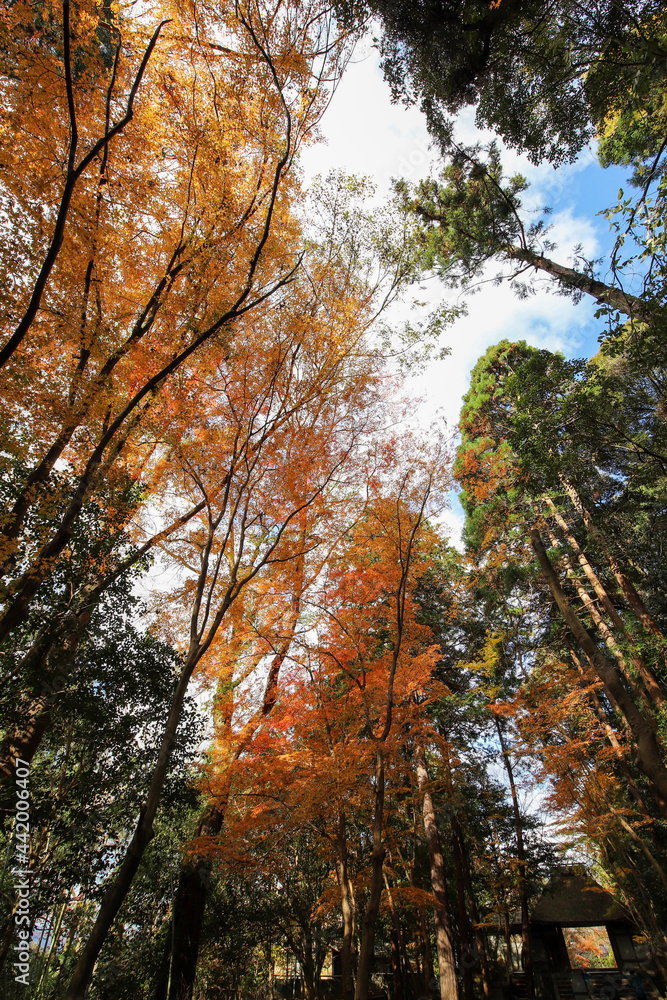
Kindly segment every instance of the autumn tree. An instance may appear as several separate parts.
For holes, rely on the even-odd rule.
[[[425,517],[430,505],[440,505],[444,455],[438,452],[406,466],[397,453],[398,441],[383,453],[377,472],[376,496],[366,501],[360,518],[308,602],[317,613],[317,638],[310,640],[296,657],[303,680],[297,682],[300,701],[285,695],[284,722],[274,719],[270,742],[258,741],[255,751],[256,766],[266,766],[260,781],[256,773],[253,784],[261,804],[268,783],[271,801],[289,802],[292,823],[297,808],[304,824],[316,827],[335,859],[343,924],[343,990],[358,996],[367,996],[372,968],[373,943],[384,882],[386,782],[405,781],[405,763],[400,756],[405,727],[412,729],[418,709],[409,695],[427,681],[433,657],[428,645],[428,630],[415,624],[412,591],[428,535]],[[356,903],[360,889],[353,890],[348,845],[350,820],[361,813],[370,827],[372,853],[365,866],[367,886],[360,935],[356,981],[353,988],[352,963]]]
[[[7,468],[13,492],[3,531],[3,562],[7,587],[3,637],[25,620],[31,603],[62,555],[85,503],[112,469],[120,468],[152,489],[159,483],[161,442],[179,432],[195,405],[198,372],[210,370],[228,354],[236,322],[289,283],[298,263],[298,225],[290,206],[294,190],[291,166],[297,149],[316,122],[324,103],[324,80],[335,76],[343,42],[332,35],[326,12],[313,9],[301,21],[295,9],[280,16],[298,25],[291,35],[263,7],[237,8],[214,15],[209,9],[169,10],[149,49],[142,44],[143,20],[131,15],[108,27],[113,59],[108,71],[97,48],[97,30],[108,31],[95,8],[75,25],[83,69],[79,74],[70,46],[69,4],[62,12],[54,10],[47,19],[56,41],[64,38],[65,80],[61,78],[56,45],[32,45],[32,12],[16,7],[8,17],[27,26],[15,32],[10,52],[18,68],[6,107],[7,177],[21,171],[24,234],[14,242],[34,249],[35,260],[21,260],[22,280],[6,305],[6,325],[28,323],[3,370],[7,452],[21,459]],[[57,463],[71,472],[61,497],[54,505],[51,486]],[[34,94],[39,119],[30,123],[23,114]],[[145,56],[139,76],[134,68],[137,45]],[[41,527],[34,533],[25,529],[28,515]],[[228,33],[229,47],[215,40],[218,30]],[[118,117],[130,99],[131,122]],[[68,165],[63,188],[60,151]],[[82,56],[91,47],[91,65]]]
[[[215,641],[230,609],[242,594],[255,589],[265,575],[270,592],[286,566],[301,559],[317,541],[316,519],[335,517],[336,483],[350,459],[359,453],[368,424],[378,358],[360,348],[363,320],[369,321],[372,302],[357,298],[357,289],[348,290],[347,309],[337,314],[316,306],[341,301],[336,271],[312,256],[310,274],[302,280],[308,289],[315,287],[314,309],[305,311],[301,284],[292,283],[292,296],[248,319],[247,332],[208,380],[199,379],[199,419],[192,417],[188,435],[172,446],[171,482],[177,501],[199,511],[180,532],[163,542],[163,548],[177,569],[179,584],[171,588],[168,604],[159,613],[160,625],[182,651],[182,667],[162,739],[161,756],[153,776],[152,785],[125,862],[99,916],[81,963],[81,976],[96,952],[132,879],[150,834],[185,692],[197,665],[214,652]],[[310,508],[317,517],[300,521]],[[80,988],[75,976],[70,992]]]
[[[365,602],[366,608],[360,613],[345,592],[354,580],[355,591],[360,587],[359,572],[356,565],[345,571],[338,582],[343,606],[331,618],[322,654],[336,666],[363,711],[363,739],[368,741],[374,760],[371,878],[362,924],[355,993],[356,1000],[367,997],[373,954],[374,933],[382,889],[382,875],[385,852],[383,841],[386,754],[391,746],[392,728],[397,726],[399,709],[407,692],[399,699],[400,683],[414,686],[425,683],[418,675],[419,668],[429,670],[428,652],[410,658],[411,647],[416,642],[418,627],[412,621],[410,582],[416,569],[417,543],[429,506],[443,502],[439,498],[442,455],[428,456],[428,471],[416,464],[404,471],[399,467],[394,491],[369,514],[368,527],[375,544],[387,548],[384,565],[373,562],[362,570],[368,585],[380,591],[374,600]],[[370,643],[367,637],[378,631],[378,625],[364,621],[379,597],[381,613],[387,614],[387,620],[379,629],[378,639]]]
[[[531,990],[531,959],[528,904],[548,865],[521,800],[522,768],[515,748],[519,741],[512,713],[507,713],[507,702],[520,688],[536,649],[545,639],[538,626],[540,606],[526,586],[519,586],[508,565],[506,579],[501,575],[504,567],[489,544],[483,561],[477,562],[472,544],[468,555],[444,545],[420,584],[418,594],[422,618],[430,624],[441,654],[435,673],[441,691],[426,708],[440,739],[430,748],[427,760],[436,816],[439,820],[446,849],[446,873],[451,887],[462,995],[469,1000],[481,989],[487,997],[492,987],[493,952],[480,924],[489,922],[482,914],[493,912],[501,924],[501,938],[509,941],[509,912],[521,911],[523,968],[526,978],[525,988]],[[505,972],[509,977],[511,948],[505,943]],[[486,500],[493,529],[493,491]],[[487,853],[496,854],[495,871],[484,858]],[[503,523],[508,514],[500,497]]]
[[[253,322],[252,341],[244,348],[238,383],[232,366],[225,371],[224,409],[230,408],[241,423],[235,433],[236,462],[251,462],[253,473],[266,489],[268,472],[259,460],[260,447],[277,448],[287,476],[274,498],[302,495],[303,501],[290,528],[292,549],[279,559],[265,587],[246,587],[243,614],[207,653],[207,669],[217,688],[215,769],[219,788],[199,821],[196,837],[204,843],[221,832],[234,765],[276,702],[279,674],[298,629],[304,593],[350,521],[357,517],[357,495],[369,473],[364,471],[365,455],[381,412],[375,413],[374,399],[383,357],[365,343],[364,334],[413,273],[410,239],[386,238],[387,219],[366,215],[358,204],[359,186],[355,180],[333,175],[314,189],[313,244],[303,263],[303,277],[297,277],[278,311],[268,309],[265,327]],[[171,964],[171,996],[190,996],[196,970],[198,939],[206,898],[205,857],[189,858],[183,871],[178,894],[176,949]],[[201,493],[206,477],[199,470],[206,435],[196,434],[188,445],[184,483],[175,492],[182,498],[193,480]],[[248,715],[234,693],[269,658],[263,693]],[[178,544],[165,541],[164,548],[187,568],[192,566]],[[286,597],[274,575],[284,563]],[[337,493],[333,483],[349,482],[351,494]],[[208,477],[216,476],[217,458],[206,468]],[[248,428],[242,421],[260,405]],[[260,415],[270,423],[254,427]],[[218,428],[213,420],[211,431],[217,441]]]
[[[587,365],[506,342],[490,350],[478,364],[462,415],[463,440],[459,451],[457,475],[464,486],[470,549],[485,565],[483,572],[513,596],[547,583],[547,604],[532,603],[543,623],[541,637],[524,663],[526,678],[550,664],[556,679],[567,666],[572,687],[563,705],[585,706],[588,739],[603,740],[605,748],[587,791],[587,806],[598,818],[615,810],[615,828],[627,822],[633,850],[642,850],[640,828],[647,821],[658,836],[664,811],[663,786],[664,760],[659,733],[664,701],[663,645],[658,575],[651,570],[650,546],[644,557],[646,570],[638,577],[633,535],[642,523],[642,507],[662,492],[662,470],[655,457],[662,432],[659,411],[650,401],[652,377],[631,351],[624,357],[600,356]],[[558,786],[573,769],[585,767],[567,721],[557,741],[542,729]],[[628,801],[619,814],[609,784],[609,773]],[[653,870],[658,877],[663,863],[645,844],[654,859]],[[530,713],[521,724],[531,732]]]

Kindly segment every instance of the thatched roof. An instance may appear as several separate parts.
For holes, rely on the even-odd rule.
[[[590,926],[599,926],[616,922],[632,922],[630,915],[613,897],[610,893],[587,876],[573,873],[564,873],[551,881],[544,890],[541,896],[532,909],[531,923],[544,923],[583,927]]]

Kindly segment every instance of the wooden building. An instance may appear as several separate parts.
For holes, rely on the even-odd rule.
[[[587,876],[575,871],[568,871],[553,879],[532,908],[530,926],[535,985],[538,1000],[648,1000],[659,995],[656,985],[657,974],[642,943],[642,935],[628,911],[615,900],[612,895]],[[511,974],[512,993],[517,1000],[526,998],[525,974],[518,969]],[[511,929],[520,934],[520,925]]]

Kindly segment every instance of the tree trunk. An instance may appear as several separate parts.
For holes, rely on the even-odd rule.
[[[30,705],[27,714],[19,721],[11,725],[0,745],[0,783],[4,786],[2,798],[2,807],[6,809],[6,801],[11,802],[12,789],[11,784],[14,772],[14,763],[17,758],[30,763],[44,736],[50,725],[52,696],[36,699]]]
[[[315,970],[313,958],[313,947],[312,934],[309,926],[305,929],[303,951],[301,956],[301,961],[305,991],[307,1000],[317,1000],[317,994],[315,980]]]
[[[572,268],[560,264],[530,250],[515,246],[508,246],[504,248],[508,258],[526,263],[538,270],[550,275],[567,288],[590,295],[603,305],[607,305],[639,321],[650,322],[651,314],[644,301],[619,289],[606,284]]]
[[[92,978],[94,967],[107,935],[129,890],[144,853],[153,836],[153,824],[167,773],[188,684],[196,663],[195,658],[189,658],[185,663],[175,691],[157,762],[154,769],[146,801],[142,808],[133,836],[113,882],[103,897],[96,919],[86,942],[65,995],[65,1000],[80,1000]]]
[[[617,610],[614,606],[609,595],[579,544],[570,526],[562,515],[549,495],[545,495],[544,499],[553,517],[589,581],[593,587],[603,607],[609,616],[614,626],[623,629],[623,623]]]
[[[45,636],[34,644],[23,660],[21,666],[22,670],[33,672],[42,677],[42,694],[32,700],[24,717],[11,726],[0,744],[0,783],[4,784],[13,780],[14,761],[17,757],[30,763],[51,723],[53,705],[66,685],[72,671],[72,662],[93,612],[93,606],[87,606],[77,614],[70,616],[67,627],[61,632],[58,643],[55,636]]]
[[[629,670],[624,656],[609,625],[605,622],[596,605],[578,575],[572,559],[567,559],[568,564],[565,569],[567,578],[572,584],[583,606],[616,662],[631,695],[639,700],[643,698],[647,716],[655,730],[657,725],[652,715],[652,708],[645,690],[642,692],[637,686]],[[554,532],[548,531],[549,539],[553,547],[558,548],[559,544]],[[638,661],[634,663],[639,668]]]
[[[456,840],[461,861],[463,876],[469,900],[470,910],[480,966],[483,991],[485,1000],[490,1000],[491,992],[491,984],[488,965],[485,936],[481,928],[479,913],[475,896],[462,826],[457,813],[453,811],[451,820],[453,834]]]
[[[572,562],[567,574],[572,581],[581,600],[618,664],[625,677],[631,691],[635,690],[635,683],[628,670],[624,656],[611,629],[604,620],[598,609],[578,577],[575,566]],[[653,702],[655,706],[661,707],[665,702],[665,698],[652,671],[648,668],[640,654],[633,646],[631,657],[633,663],[642,681],[644,690],[644,698]],[[586,575],[593,584],[595,592],[615,627],[618,628],[624,638],[629,639],[622,620],[611,602],[609,596],[589,564],[584,554],[579,549],[580,555],[578,561],[584,568],[589,567]],[[565,536],[571,547],[577,546],[576,538],[564,531]],[[552,544],[557,545],[556,541],[549,531]],[[647,703],[647,711],[651,712],[651,705]],[[558,516],[567,529],[566,521]]]
[[[420,924],[423,962],[422,965],[422,974],[423,982],[421,995],[430,999],[431,991],[431,982],[433,978],[433,959],[432,955],[428,914],[425,908],[421,905],[420,910]]]
[[[371,883],[369,895],[363,917],[355,993],[355,1000],[367,1000],[373,964],[375,925],[380,903],[382,888],[382,876],[385,851],[382,841],[383,817],[385,785],[383,751],[378,746],[376,760],[375,785],[375,799],[372,829]]]
[[[550,562],[538,530],[534,528],[531,532],[531,542],[538,558],[544,576],[554,599],[570,630],[603,682],[608,688],[630,728],[635,743],[638,766],[650,781],[662,799],[667,801],[667,769],[662,760],[661,752],[650,724],[637,707],[624,685],[622,676],[617,666],[603,655],[579,620],[566,597]]]
[[[14,934],[15,924],[15,912],[13,909],[3,929],[3,935],[0,944],[0,970],[3,970],[10,949]]]
[[[154,1000],[191,1000],[193,990],[201,938],[201,932],[210,879],[210,863],[199,855],[195,861],[185,862],[181,869],[178,889],[175,901],[173,945],[168,941]],[[297,560],[288,632],[272,660],[268,673],[261,705],[236,736],[229,762],[222,795],[215,801],[208,804],[200,817],[195,837],[216,837],[222,829],[230,792],[233,766],[247,747],[262,721],[271,713],[277,701],[279,674],[293,639],[300,613],[305,561],[303,553]],[[305,545],[305,530],[303,526],[299,537],[301,546]]]
[[[155,994],[155,1000],[191,1000],[196,972],[203,919],[211,876],[211,863],[199,853],[192,861],[183,863],[180,870],[178,886],[173,904],[172,925],[167,940],[162,967]],[[220,833],[224,820],[228,798],[228,792],[222,799],[210,802],[199,819],[196,837],[214,837]]]
[[[461,961],[463,985],[464,1000],[475,1000],[473,969],[476,959],[474,953],[466,903],[464,881],[459,846],[454,830],[452,828],[452,846],[455,874],[458,916],[458,926],[461,949]]]
[[[630,609],[636,614],[646,631],[658,638],[663,638],[664,634],[648,610],[631,582],[626,576],[617,560],[613,555],[602,532],[597,528],[589,511],[584,507],[580,497],[572,485],[561,475],[561,481],[576,510],[580,515],[591,535],[600,545]]]
[[[526,984],[529,1000],[535,1000],[535,988],[532,957],[532,947],[529,922],[525,850],[524,846],[522,821],[519,808],[517,792],[509,753],[504,740],[500,719],[496,715],[495,722],[510,786],[517,843],[517,859],[519,867],[519,886],[521,913],[522,937],[522,961],[526,979]]]
[[[619,763],[619,767],[626,781],[630,798],[634,801],[647,822],[651,825],[651,832],[657,846],[663,851],[662,842],[658,836],[653,820],[644,800],[642,792],[636,783],[627,765],[625,754],[615,731],[595,690],[591,685],[589,676],[587,677],[582,664],[575,652],[570,648],[570,655],[582,682],[588,689],[588,694],[594,711],[604,730],[607,741],[612,748],[615,756]]]
[[[391,962],[392,968],[393,992],[393,1000],[407,1000],[401,956],[401,953],[397,929],[394,922],[392,921],[390,933]]]
[[[456,975],[452,928],[447,897],[447,889],[444,863],[435,813],[428,785],[428,775],[423,750],[418,748],[415,756],[419,791],[422,796],[423,819],[430,864],[432,890],[436,901],[435,914],[436,942],[439,972],[440,992],[441,1000],[458,1000],[458,987]]]
[[[392,924],[391,938],[392,942],[392,961],[395,948],[396,954],[396,968],[401,984],[401,992],[404,998],[420,995],[414,988],[416,977],[408,956],[400,921],[396,911],[390,886],[386,874],[384,874],[384,881]],[[409,988],[412,981],[413,989]]]
[[[503,931],[505,940],[506,952],[506,982],[509,987],[511,983],[512,959],[511,934],[507,901],[504,891],[502,900],[503,912]]]
[[[342,992],[343,1000],[353,1000],[354,994],[354,981],[352,964],[354,943],[354,924],[355,912],[354,899],[349,878],[348,867],[348,855],[346,835],[346,823],[345,814],[342,810],[339,815],[337,842],[337,871],[341,895],[341,904],[343,923],[343,935],[341,951],[342,979]]]

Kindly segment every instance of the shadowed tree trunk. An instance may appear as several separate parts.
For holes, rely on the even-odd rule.
[[[473,967],[476,963],[475,952],[472,943],[472,938],[465,896],[465,889],[462,862],[458,842],[453,829],[452,830],[452,849],[455,875],[458,915],[458,927],[461,949],[461,960],[464,1000],[475,1000]]]
[[[178,888],[174,902],[173,925],[173,948],[172,936],[168,936],[165,954],[155,993],[155,1000],[192,1000],[204,914],[211,877],[211,862],[199,853],[194,861],[184,862],[181,868]],[[240,734],[228,767],[225,790],[222,795],[207,805],[199,820],[195,839],[218,836],[223,825],[229,798],[233,765],[243,752],[263,719],[272,711],[277,699],[279,673],[291,643],[300,607],[300,590],[302,585],[303,559],[301,559],[298,571],[298,591],[293,599],[293,625],[289,636],[271,663],[261,706],[246,724]]]
[[[28,672],[35,672],[38,676],[43,675],[42,694],[31,701],[26,710],[9,728],[0,744],[0,783],[8,789],[2,796],[3,803],[6,796],[12,794],[10,783],[13,779],[14,763],[16,757],[30,763],[51,723],[53,706],[66,684],[72,668],[72,662],[93,612],[93,606],[89,605],[70,617],[66,627],[58,640],[48,634],[37,640],[22,662],[21,668]]]
[[[123,902],[126,897],[145,851],[153,836],[153,822],[156,815],[176,738],[176,734],[189,681],[198,660],[193,657],[185,661],[173,698],[168,720],[163,735],[157,762],[154,769],[145,803],[142,807],[134,833],[112,883],[102,899],[95,921],[83,948],[65,995],[65,1000],[80,1000],[90,982],[97,959],[108,933]]]
[[[658,639],[664,638],[664,634],[646,607],[639,594],[611,550],[604,535],[597,526],[591,514],[584,506],[577,492],[565,477],[561,475],[560,479],[575,509],[582,519],[591,536],[599,545],[609,565],[628,606],[637,617],[646,631]],[[658,683],[653,676],[652,683]],[[662,697],[664,702],[664,693]]]
[[[430,864],[432,891],[436,900],[435,915],[436,940],[441,1000],[458,1000],[458,987],[456,975],[452,928],[447,897],[447,889],[444,863],[435,813],[428,785],[428,775],[423,751],[420,747],[416,753],[416,762],[418,785],[422,798],[423,817]]]
[[[304,937],[303,952],[300,956],[306,995],[307,1000],[316,1000],[317,995],[315,979],[315,965],[313,959],[313,948],[312,933],[309,925],[304,930]]]
[[[390,885],[386,874],[384,874],[384,881],[391,918],[392,927],[391,932],[392,960],[395,975],[399,979],[402,996],[406,998],[420,995],[414,988],[416,977],[407,953],[404,936],[399,917],[396,910]],[[411,990],[410,986],[411,981],[414,986]]]
[[[433,978],[433,961],[431,947],[429,922],[427,912],[424,907],[420,907],[420,921],[421,939],[423,960],[422,969],[422,996],[430,998],[431,982]]]
[[[393,1000],[407,1000],[407,998],[404,981],[404,973],[401,960],[401,956],[399,940],[397,930],[393,921],[390,932],[391,962],[392,968]]]
[[[577,574],[575,561],[569,556],[566,573],[597,630],[603,639],[625,679],[626,685],[633,696],[639,696],[643,701],[646,714],[653,726],[658,728],[653,716],[656,706],[661,707],[664,703],[664,697],[651,670],[647,666],[635,647],[630,645],[630,657],[644,687],[639,689],[626,662],[625,654],[618,644],[616,635],[607,623]],[[598,580],[598,586],[594,588],[597,596],[615,626],[621,632],[621,639],[629,640],[622,621]],[[553,532],[547,531],[553,548],[559,548],[559,543]],[[577,544],[575,539],[570,540],[564,532],[569,544],[573,547]],[[596,575],[592,573],[593,579],[597,579]],[[602,596],[606,594],[606,602]]]
[[[353,958],[354,939],[355,907],[354,897],[348,871],[348,854],[346,834],[346,820],[345,813],[341,811],[338,818],[337,849],[337,872],[341,895],[341,904],[343,923],[343,935],[341,951],[342,981],[342,992],[343,1000],[352,1000],[354,995]]]
[[[463,831],[458,815],[454,812],[451,817],[453,837],[455,838],[461,862],[464,881],[468,896],[476,944],[480,967],[483,991],[485,1000],[489,1000],[491,993],[491,987],[486,948],[485,935],[481,929],[478,909],[474,891]]]
[[[538,530],[531,530],[531,542],[539,561],[542,572],[551,592],[552,596],[572,634],[583,650],[592,666],[609,691],[628,725],[635,745],[637,764],[658,794],[656,798],[667,802],[667,771],[652,727],[635,703],[624,684],[622,675],[616,663],[608,659],[600,650],[582,624],[563,591],[550,561]]]
[[[162,1000],[191,996],[195,978],[203,918],[211,877],[211,863],[199,853],[194,861],[182,863],[178,886],[173,903],[172,923],[155,994],[155,1000]],[[196,833],[197,837],[215,837],[220,833],[224,820],[229,792],[222,798],[208,804],[200,818]]]
[[[376,755],[374,810],[373,816],[372,831],[371,882],[367,903],[364,911],[355,991],[355,1000],[367,1000],[373,964],[374,950],[374,931],[382,893],[382,876],[385,851],[382,840],[385,787],[384,762],[382,750],[379,746]]]
[[[519,888],[521,912],[522,942],[522,960],[526,981],[526,987],[529,1000],[535,1000],[535,988],[532,957],[532,946],[529,922],[525,847],[523,837],[523,826],[520,813],[517,792],[509,753],[504,738],[500,720],[496,715],[495,722],[504,762],[510,786],[517,844],[517,859],[519,867]]]

